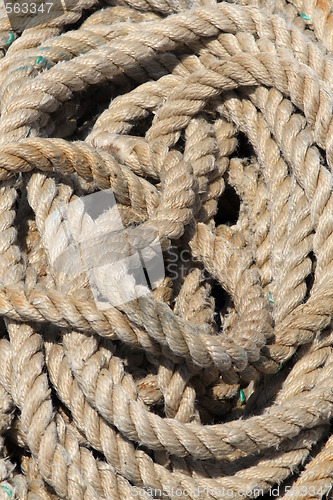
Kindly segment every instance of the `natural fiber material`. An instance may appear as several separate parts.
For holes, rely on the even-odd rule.
[[[328,0],[243,0],[217,3],[213,0],[91,0],[79,1],[54,18],[33,24],[31,18],[22,16],[22,29],[13,29],[3,7],[1,20],[0,121],[0,499],[118,499],[321,498],[333,491],[333,444],[329,422],[333,412],[333,194],[333,6]],[[162,274],[154,285],[137,285],[127,264],[119,264],[115,272],[80,267],[82,255],[73,253],[73,239],[95,237],[93,259],[117,264],[125,238],[115,230],[119,220],[140,251],[157,240],[162,256]],[[93,217],[85,210],[84,197],[113,190],[117,212],[105,211]],[[75,222],[69,235],[66,218],[57,216],[70,209]],[[103,302],[96,299],[90,280],[93,271]],[[71,256],[64,267],[53,265],[60,253]]]

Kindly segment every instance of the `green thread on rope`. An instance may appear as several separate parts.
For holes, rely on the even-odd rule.
[[[242,405],[245,401],[245,395],[243,390],[241,388],[239,392],[240,394],[240,401]]]
[[[283,365],[283,364],[284,363],[280,362],[277,369],[273,372],[272,373],[273,375],[279,372],[281,369]]]
[[[64,52],[60,52],[58,55],[59,59],[64,60],[70,60],[70,56]]]
[[[5,48],[8,48],[11,44],[14,41],[15,37],[14,33],[11,31],[10,30],[10,34],[5,45]]]
[[[36,59],[34,64],[36,65],[40,65],[48,67],[52,66],[51,65],[47,60],[47,59],[41,56],[38,56]]]
[[[272,297],[270,291],[268,294],[268,301],[273,304],[275,304],[275,302]]]
[[[306,20],[309,21],[310,21],[310,17],[306,15],[303,13],[301,13],[301,17]]]
[[[10,490],[7,486],[1,485],[0,487],[6,492],[10,499],[11,497],[12,499],[12,494]]]

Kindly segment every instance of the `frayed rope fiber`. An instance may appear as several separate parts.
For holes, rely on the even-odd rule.
[[[24,16],[23,7],[1,6],[0,36],[0,499],[145,499],[333,498],[333,443],[330,423],[333,407],[333,192],[333,6],[329,0],[244,0],[217,3],[213,0],[76,0],[52,16],[42,11]],[[149,281],[149,264],[160,255],[158,280]],[[127,243],[141,259],[133,266],[134,253],[123,259]],[[102,210],[100,200],[116,201]]]

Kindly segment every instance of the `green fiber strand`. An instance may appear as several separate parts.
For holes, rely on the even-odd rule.
[[[240,391],[240,401],[242,405],[245,401],[245,395],[243,390],[241,388]]]
[[[273,375],[279,372],[281,369],[283,365],[284,364],[280,362],[277,369],[272,373]]]
[[[3,486],[0,486],[7,494],[10,497],[8,498],[12,498],[12,494],[10,490],[7,486],[1,485]]]
[[[310,21],[310,17],[306,15],[303,13],[301,13],[301,17],[306,20],[309,21]]]
[[[10,34],[5,45],[5,48],[8,48],[14,40],[15,36],[13,32],[11,31],[10,30]]]
[[[273,304],[275,304],[275,302],[272,297],[270,291],[268,294],[268,301]]]
[[[50,65],[50,64],[47,60],[47,59],[41,56],[38,56],[36,59],[34,64],[36,65],[40,65],[49,67]]]

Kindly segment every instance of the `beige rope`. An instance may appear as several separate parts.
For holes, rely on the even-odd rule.
[[[37,20],[20,12],[15,20],[1,8],[0,33],[0,360],[0,499],[128,499],[179,498],[204,499],[277,497],[282,498],[320,498],[332,494],[333,462],[330,422],[333,412],[333,291],[333,138],[333,31],[331,7],[327,0],[240,0],[233,2],[162,0],[110,0],[98,3],[91,1],[68,5],[51,20],[42,12]],[[136,254],[143,258],[133,267]],[[159,274],[152,280],[152,268]]]

